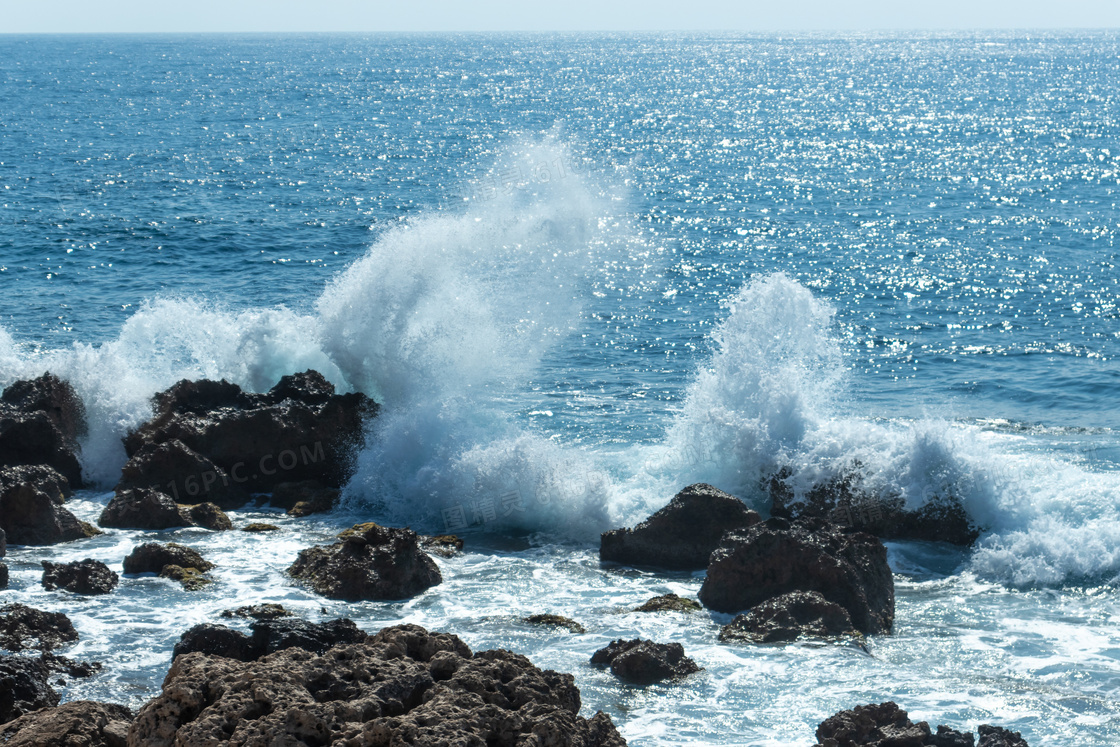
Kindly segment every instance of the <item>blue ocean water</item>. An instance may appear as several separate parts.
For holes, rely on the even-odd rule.
[[[107,662],[108,672],[66,695],[141,702],[157,690],[179,632],[250,595],[319,613],[322,601],[288,584],[282,573],[297,551],[361,517],[444,531],[463,520],[477,551],[442,563],[448,583],[412,603],[331,606],[369,628],[403,619],[460,633],[472,646],[506,646],[576,675],[588,709],[608,709],[632,744],[811,744],[814,724],[841,707],[894,698],[921,718],[957,726],[993,721],[1020,729],[1032,744],[1101,745],[1117,742],[1120,674],[1120,440],[1114,426],[1120,385],[1116,199],[1120,181],[1120,36],[1104,32],[928,35],[0,36],[0,385],[48,368],[74,381],[92,418],[82,466],[97,485],[74,504],[95,518],[125,459],[119,436],[148,417],[148,397],[183,377],[222,377],[264,390],[284,374],[314,366],[344,389],[361,389],[385,404],[339,515],[287,524],[283,541],[253,538],[253,554],[222,534],[171,532],[215,556],[219,584],[189,598],[152,578],[125,583],[110,610],[38,588],[38,559],[96,557],[117,565],[139,534],[119,531],[85,543],[13,553],[13,597],[73,615],[84,639],[78,652]],[[826,477],[858,459],[874,484],[919,504],[933,494],[957,494],[986,534],[971,552],[904,542],[890,547],[899,587],[899,631],[863,652],[842,647],[733,648],[717,644],[719,616],[643,616],[624,612],[654,592],[696,593],[700,579],[600,569],[594,549],[597,531],[638,521],[687,483],[707,480],[764,509],[758,479],[784,463]],[[631,690],[587,666],[594,643],[633,633],[682,641],[708,673],[681,687]],[[538,611],[567,613],[589,626],[587,639],[521,628],[515,615]]]

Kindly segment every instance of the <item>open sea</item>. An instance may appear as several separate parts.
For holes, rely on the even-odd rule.
[[[313,620],[349,616],[367,631],[404,621],[458,634],[475,649],[504,647],[576,677],[586,713],[607,710],[631,745],[813,745],[815,725],[837,710],[894,699],[915,718],[965,729],[992,722],[1020,731],[1033,747],[1100,747],[1120,743],[1120,212],[1120,33],[983,33],[891,35],[622,35],[0,36],[0,386],[49,370],[73,382],[91,419],[81,459],[92,484],[69,503],[80,519],[96,520],[126,460],[120,436],[150,417],[150,396],[183,378],[224,378],[263,392],[285,374],[316,368],[343,390],[361,390],[383,404],[337,512],[296,520],[265,506],[230,513],[236,524],[265,519],[287,530],[272,536],[185,529],[158,534],[197,547],[218,566],[207,590],[188,593],[159,578],[126,578],[112,596],[88,599],[43,590],[39,560],[97,558],[115,568],[148,533],[112,530],[90,541],[8,551],[13,583],[0,599],[68,613],[83,637],[68,657],[105,662],[103,674],[62,688],[63,697],[141,704],[158,692],[180,632],[230,606],[278,601]],[[934,494],[958,496],[984,534],[971,550],[918,542],[887,543],[898,593],[895,635],[870,638],[867,651],[839,643],[752,647],[717,643],[726,614],[641,614],[627,611],[656,593],[696,594],[703,576],[599,565],[598,532],[642,520],[688,483],[710,482],[766,512],[760,480],[786,464],[823,479],[859,462],[872,486],[903,495],[914,508]],[[466,554],[438,561],[446,582],[409,602],[333,603],[291,584],[283,572],[298,552],[361,519],[465,536]],[[616,637],[679,641],[705,671],[677,684],[631,687],[590,666],[590,654]],[[588,627],[585,636],[527,627],[518,618],[538,611],[568,615]]]

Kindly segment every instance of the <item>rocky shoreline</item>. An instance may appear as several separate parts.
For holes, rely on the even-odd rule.
[[[580,717],[580,695],[571,675],[536,668],[528,659],[503,649],[473,652],[456,636],[402,624],[367,633],[345,618],[312,624],[275,605],[229,611],[225,617],[251,619],[250,634],[210,621],[184,631],[160,694],[134,713],[120,705],[79,701],[60,705],[51,677],[91,677],[101,665],[70,661],[54,652],[79,640],[67,617],[13,604],[0,608],[0,674],[0,744],[133,745],[284,743],[378,745],[401,744],[626,745],[608,714]],[[889,501],[871,517],[864,510],[870,500],[853,475],[819,486],[795,500],[785,471],[770,480],[771,517],[765,519],[736,498],[705,483],[687,486],[643,523],[602,534],[600,562],[670,571],[707,571],[697,601],[671,594],[651,599],[636,611],[686,614],[702,608],[736,617],[718,631],[725,645],[773,645],[799,640],[855,641],[892,632],[895,620],[894,581],[881,538],[905,536],[966,544],[977,532],[952,500],[915,512]],[[226,381],[182,381],[154,398],[152,419],[123,438],[128,461],[98,522],[102,528],[157,531],[181,526],[228,532],[234,526],[227,513],[263,496],[295,518],[333,509],[377,404],[360,394],[338,394],[320,373],[309,371],[283,378],[266,394],[251,394]],[[103,531],[76,518],[65,506],[75,487],[81,487],[80,438],[85,431],[84,407],[69,384],[49,374],[9,386],[0,397],[0,558],[12,546],[37,546],[85,540]],[[410,530],[365,522],[339,533],[333,543],[304,549],[286,575],[323,598],[347,601],[408,599],[443,582],[433,555],[453,558],[464,546],[455,536],[423,537]],[[819,747],[858,745],[973,745],[973,734],[912,723],[894,702],[839,712],[816,730]],[[589,663],[634,686],[680,682],[703,671],[678,642],[636,638],[587,652]],[[144,541],[123,558],[125,579],[153,573],[196,591],[210,584],[213,564],[188,545]],[[43,589],[93,598],[112,594],[123,580],[101,561],[89,559],[63,564],[43,561]],[[979,747],[1021,747],[1026,743],[1016,734],[982,724]],[[524,621],[582,635],[582,624],[556,615],[540,614]],[[277,527],[253,523],[244,531],[269,532]],[[0,560],[0,590],[7,586],[7,567]]]

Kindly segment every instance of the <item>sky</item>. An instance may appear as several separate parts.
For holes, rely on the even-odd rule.
[[[1120,0],[819,0],[559,0],[398,0],[394,2],[343,0],[143,0],[0,0],[0,33],[119,32],[534,31],[716,30],[721,31],[936,29],[1120,28]]]

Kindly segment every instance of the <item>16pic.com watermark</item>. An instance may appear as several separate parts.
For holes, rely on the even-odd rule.
[[[234,464],[228,472],[211,470],[168,483],[167,488],[173,499],[178,503],[182,494],[192,498],[208,494],[211,487],[220,482],[223,487],[229,487],[231,483],[242,484],[257,480],[261,476],[271,477],[283,472],[291,471],[299,467],[315,464],[326,459],[325,450],[322,443],[318,441],[311,445],[300,445],[298,449],[290,449],[263,455],[252,467],[244,461]],[[180,481],[183,489],[181,494],[179,488]],[[256,472],[251,471],[255,466]]]

